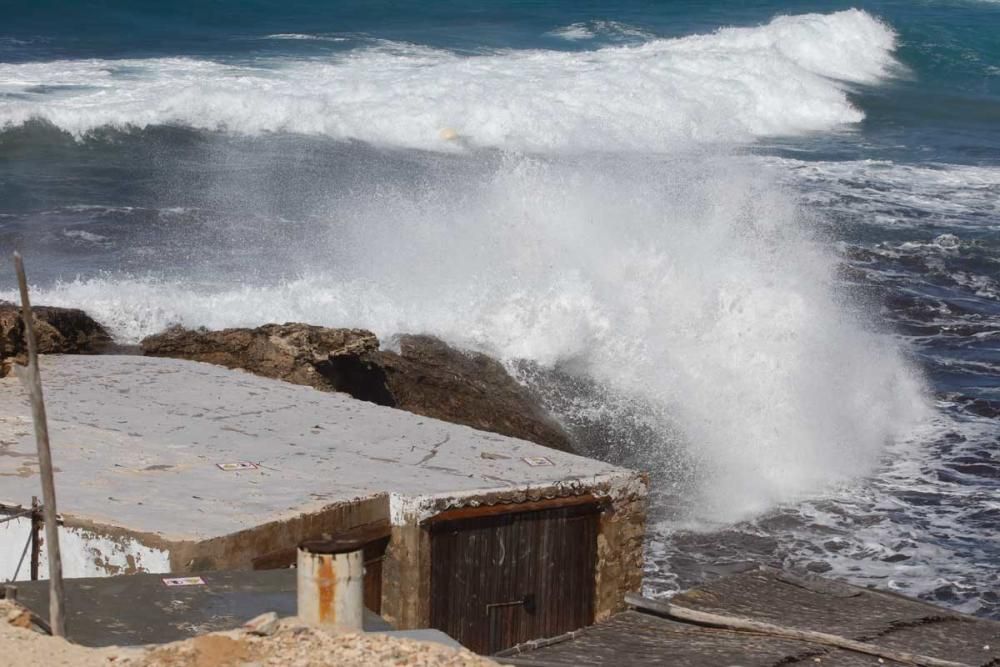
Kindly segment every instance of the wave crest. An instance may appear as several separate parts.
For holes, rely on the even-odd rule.
[[[875,83],[891,74],[895,36],[889,27],[860,9],[835,13],[783,16],[757,28],[725,28],[713,33],[582,52],[509,51],[471,57],[409,44],[383,43],[323,59],[275,59],[239,65],[184,58],[67,61],[0,66],[0,126],[15,126],[40,118],[78,137],[103,126],[128,128],[172,124],[249,134],[284,132],[312,134],[384,145],[450,151],[460,145],[530,150],[672,150],[682,143],[747,141],[758,137],[828,130],[864,118],[846,95],[849,85]]]
[[[640,28],[616,21],[592,21],[575,23],[550,31],[547,35],[568,41],[590,40],[602,37],[614,40],[631,40],[635,39],[646,40],[654,38],[654,34]]]

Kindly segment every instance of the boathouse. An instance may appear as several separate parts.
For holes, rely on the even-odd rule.
[[[290,567],[297,544],[306,539],[349,533],[365,537],[365,605],[399,628],[437,627],[473,650],[488,654],[531,639],[565,633],[621,611],[625,593],[640,588],[647,481],[639,473],[526,442],[208,364],[172,359],[109,355],[43,357],[41,365],[52,440],[65,577]],[[0,524],[0,578],[28,579],[34,520],[29,507],[40,488],[29,404],[17,379],[0,379],[0,519],[17,517]],[[45,548],[36,541],[39,576],[46,574]]]

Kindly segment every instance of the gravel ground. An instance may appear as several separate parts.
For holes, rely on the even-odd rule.
[[[458,650],[439,645],[373,634],[353,634],[335,635],[297,624],[294,619],[284,619],[271,635],[259,636],[242,630],[211,634],[146,650],[113,648],[103,649],[84,648],[28,629],[28,617],[22,608],[0,599],[0,666],[39,667],[277,667],[354,667],[380,665],[404,665],[410,667],[486,667],[498,664],[465,650]]]

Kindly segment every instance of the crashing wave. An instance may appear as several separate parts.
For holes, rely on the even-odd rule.
[[[383,145],[436,150],[455,150],[460,146],[485,146],[534,151],[619,150],[669,151],[681,145],[752,140],[759,137],[821,131],[860,121],[864,115],[847,97],[850,85],[876,83],[893,72],[895,37],[891,28],[861,10],[779,17],[760,27],[720,29],[714,33],[578,52],[515,50],[471,56],[402,43],[379,43],[324,59],[276,59],[244,65],[186,58],[127,60],[88,60],[0,65],[0,126],[17,126],[39,118],[79,137],[104,126],[127,128],[171,124],[248,134],[283,132],[311,134]]]

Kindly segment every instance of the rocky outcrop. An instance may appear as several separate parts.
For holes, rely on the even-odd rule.
[[[328,380],[316,368],[340,356],[355,358],[378,350],[379,342],[373,332],[357,329],[333,329],[302,324],[270,324],[253,329],[234,328],[219,331],[195,330],[176,327],[142,340],[139,346],[145,355],[186,359],[246,370],[255,374],[326,390],[331,388]]]
[[[559,424],[548,415],[527,389],[512,378],[498,361],[484,354],[458,350],[431,336],[401,335],[393,341],[399,352],[380,350],[378,338],[370,332],[357,329],[333,329],[300,324],[273,324],[251,329],[232,329],[213,331],[175,328],[143,340],[140,347],[146,355],[189,359],[217,364],[320,389],[347,393],[356,398],[483,430],[519,438],[565,451],[572,451],[568,437]]]
[[[111,338],[103,327],[82,310],[56,307],[37,306],[33,309],[39,354],[90,354],[99,353],[111,345]],[[0,301],[0,377],[7,375],[13,362],[25,363],[26,347],[24,340],[24,329],[20,306],[9,302]]]

